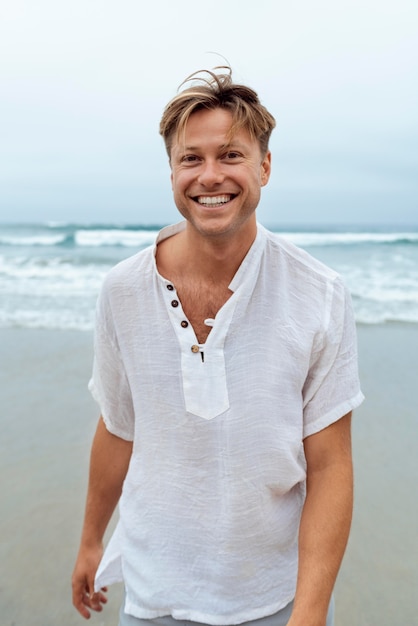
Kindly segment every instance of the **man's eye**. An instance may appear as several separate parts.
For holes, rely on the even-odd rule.
[[[241,155],[237,152],[231,151],[226,154],[226,158],[230,160],[236,159],[240,157]]]
[[[182,162],[188,163],[192,163],[197,161],[198,159],[199,158],[195,155],[184,155],[182,158]]]

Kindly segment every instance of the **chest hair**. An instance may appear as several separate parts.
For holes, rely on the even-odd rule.
[[[181,279],[174,281],[176,290],[182,305],[183,310],[193,328],[199,343],[204,343],[209,335],[211,328],[204,323],[204,320],[208,318],[214,318],[221,307],[222,307],[232,294],[228,288],[227,284],[223,285],[215,282],[202,283],[186,281]]]

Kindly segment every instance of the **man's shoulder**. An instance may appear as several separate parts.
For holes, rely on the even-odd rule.
[[[269,286],[270,293],[276,293],[279,302],[283,302],[287,298],[296,315],[304,315],[307,310],[311,320],[316,319],[322,323],[329,318],[332,307],[337,311],[343,310],[349,294],[344,281],[339,273],[314,257],[305,250],[295,245],[285,236],[269,232],[266,247],[265,278],[264,282]],[[303,301],[304,307],[300,306]]]
[[[123,260],[110,269],[105,278],[104,285],[120,285],[131,286],[138,288],[142,283],[145,287],[150,284],[150,276],[154,274],[156,270],[155,259],[155,250],[157,245],[164,240],[180,232],[184,229],[184,221],[163,227],[158,233],[154,244],[152,244]]]
[[[149,245],[148,247],[121,261],[111,268],[106,275],[103,284],[104,288],[110,289],[119,288],[127,288],[136,285],[146,278],[153,269],[154,253],[153,255],[154,247]]]
[[[292,242],[284,235],[267,230],[267,253],[277,258],[278,264],[280,271],[288,271],[293,275],[304,276],[316,279],[321,282],[333,281],[339,277],[339,273],[325,264],[302,248],[296,245]]]

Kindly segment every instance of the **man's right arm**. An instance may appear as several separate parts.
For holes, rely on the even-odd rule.
[[[132,452],[132,442],[120,438],[110,433],[107,429],[101,417],[94,437],[91,453],[88,492],[80,547],[72,578],[73,604],[83,617],[87,619],[91,616],[89,610],[102,611],[102,604],[106,602],[106,598],[103,592],[94,593],[94,578],[103,553],[103,538],[105,531],[121,495],[122,487],[128,468]]]

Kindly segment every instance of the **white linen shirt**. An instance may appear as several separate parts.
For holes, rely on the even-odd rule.
[[[184,228],[184,223],[162,229],[155,245],[116,265],[106,278],[98,301],[93,376],[89,386],[110,432],[133,443],[133,451],[120,502],[120,519],[97,572],[96,589],[123,579],[126,589],[125,612],[139,618],[166,616],[216,625],[236,624],[274,614],[295,597],[298,528],[305,495],[306,466],[302,439],[330,425],[360,404],[363,398],[358,381],[355,325],[349,296],[339,276],[303,251],[258,224],[256,238],[228,288],[234,293],[209,323],[213,327],[205,344],[199,344],[183,310],[174,285],[159,274],[155,262],[156,244]]]

